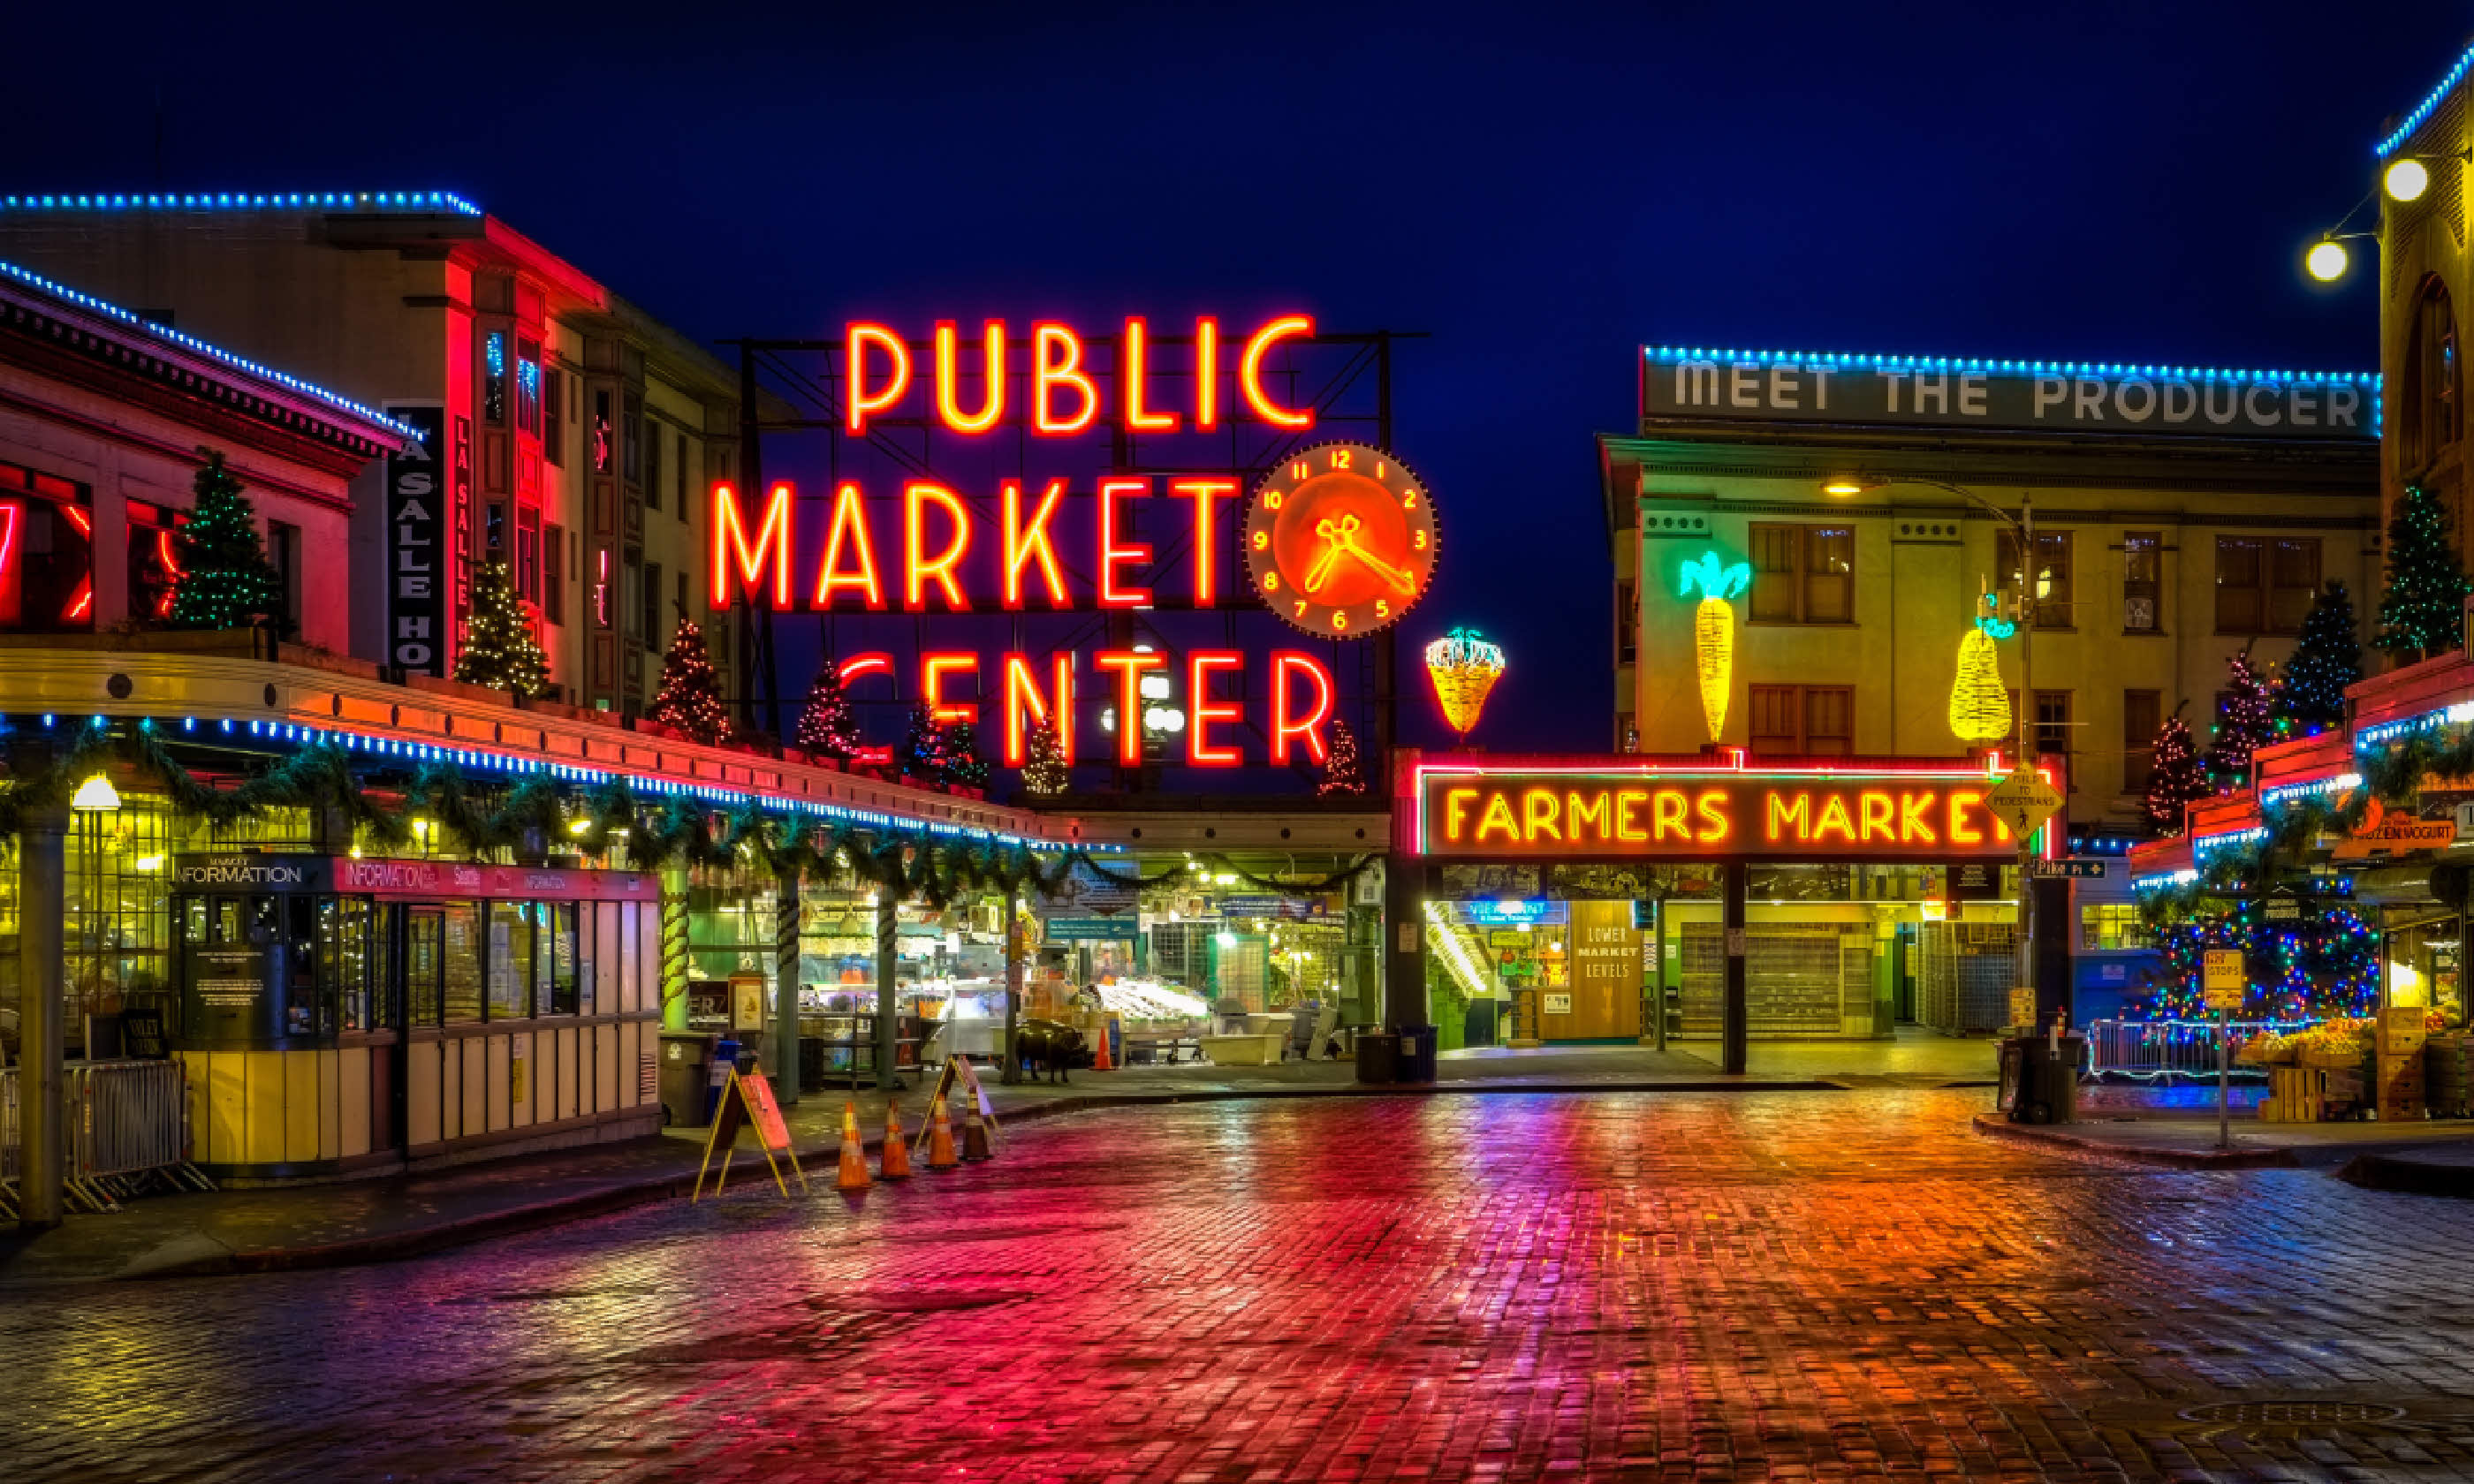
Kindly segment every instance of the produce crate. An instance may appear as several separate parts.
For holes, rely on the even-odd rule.
[[[2270,1067],[2269,1072],[2269,1097],[2260,1106],[2260,1121],[2276,1122],[2316,1122],[2322,1119],[2327,1073],[2314,1068],[2292,1067]]]
[[[2474,1117],[2474,1070],[2468,1061],[2469,1040],[2462,1031],[2438,1034],[2428,1039],[2424,1051],[2426,1099],[2432,1117]]]
[[[2305,1048],[2299,1053],[2298,1062],[2301,1066],[2328,1070],[2354,1070],[2362,1065],[2363,1055],[2359,1049],[2329,1050],[2315,1048]]]

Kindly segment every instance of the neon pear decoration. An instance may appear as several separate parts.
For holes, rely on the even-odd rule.
[[[1702,595],[1693,624],[1699,692],[1710,739],[1713,744],[1721,740],[1731,694],[1734,618],[1731,600],[1747,589],[1753,573],[1748,563],[1722,564],[1715,552],[1705,552],[1697,561],[1685,563],[1682,573],[1681,594],[1689,598],[1697,589]]]
[[[1470,627],[1456,627],[1425,648],[1424,660],[1429,679],[1447,724],[1465,740],[1478,723],[1487,698],[1506,668],[1503,650]]]
[[[1996,641],[2016,633],[2016,624],[2000,617],[1993,594],[1986,594],[1977,616],[1963,635],[1958,654],[1956,677],[1949,700],[1948,721],[1953,735],[1963,742],[1981,745],[1997,741],[2011,733],[2013,719],[2008,692],[2001,679]]]

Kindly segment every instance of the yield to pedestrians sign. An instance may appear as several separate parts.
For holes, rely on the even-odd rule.
[[[1996,785],[1986,798],[1987,807],[2009,827],[2015,838],[2025,839],[2059,810],[2064,801],[2061,792],[2025,766]]]

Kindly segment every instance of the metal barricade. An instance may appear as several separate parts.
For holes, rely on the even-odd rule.
[[[213,1183],[190,1163],[190,1134],[184,1067],[178,1062],[132,1060],[68,1064],[63,1069],[63,1112],[67,1134],[65,1189],[71,1205],[97,1212],[116,1209],[119,1202],[153,1189],[214,1189]],[[0,1213],[13,1214],[16,1203],[21,1087],[20,1068],[0,1069]]]
[[[2218,1065],[2218,1022],[2213,1019],[2161,1020],[2098,1019],[2086,1026],[2090,1073],[2100,1078],[2109,1073],[2140,1081],[2193,1077],[2215,1077]],[[2233,1020],[2227,1024],[2236,1045],[2265,1031],[2283,1035],[2304,1029],[2315,1021]]]

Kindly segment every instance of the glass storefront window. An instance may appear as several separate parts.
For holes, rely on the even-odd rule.
[[[2154,945],[2137,903],[2110,902],[2086,904],[2081,907],[2081,948],[2090,951],[2115,951],[2147,949]]]
[[[444,916],[436,909],[403,909],[405,917],[405,989],[408,1023],[419,1026],[435,1026],[442,1021],[442,973],[444,959]]]
[[[494,901],[487,904],[490,922],[487,969],[489,983],[489,1019],[521,1018],[531,1014],[537,903]]]
[[[477,906],[471,902],[451,902],[443,905],[442,983],[443,1019],[448,1023],[478,1021],[483,1017],[481,948]]]

